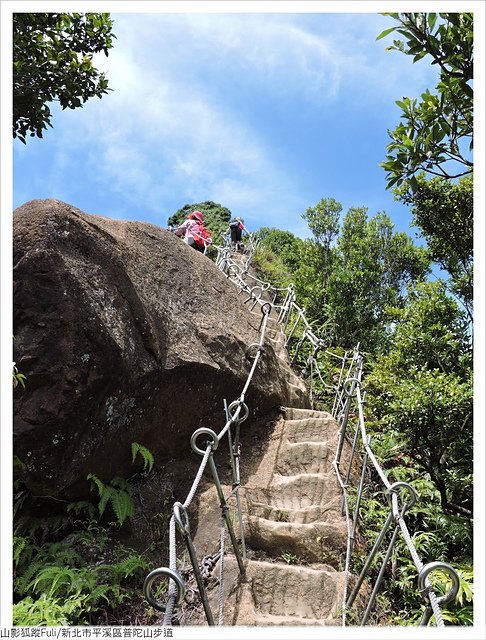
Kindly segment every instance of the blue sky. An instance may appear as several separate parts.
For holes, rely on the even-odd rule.
[[[398,124],[400,112],[394,101],[405,96],[414,97],[436,84],[437,72],[425,59],[415,64],[404,54],[384,51],[391,38],[375,41],[378,34],[395,22],[379,14],[337,12],[348,3],[314,4],[334,9],[332,13],[227,13],[233,3],[217,3],[220,13],[134,13],[137,3],[120,3],[131,13],[112,13],[116,38],[108,59],[102,54],[94,60],[97,67],[106,71],[112,91],[101,99],[93,98],[80,109],[62,111],[54,106],[52,124],[43,139],[28,138],[27,145],[14,141],[14,208],[33,198],[57,198],[88,212],[115,218],[147,221],[165,226],[169,216],[186,203],[213,200],[242,216],[250,229],[273,225],[304,237],[309,233],[300,214],[324,197],[333,197],[345,207],[367,205],[370,215],[385,209],[399,230],[409,231],[410,213],[385,190],[385,173],[379,164],[386,157],[387,131]],[[150,2],[155,11],[162,5]]]

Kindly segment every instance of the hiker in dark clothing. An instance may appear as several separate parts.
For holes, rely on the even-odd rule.
[[[231,243],[234,250],[242,249],[242,232],[245,231],[248,235],[248,231],[244,225],[244,221],[240,217],[236,217],[229,221],[229,231],[231,235]]]

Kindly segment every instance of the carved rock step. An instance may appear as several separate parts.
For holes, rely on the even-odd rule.
[[[289,420],[285,420],[284,427],[284,435],[289,442],[329,442],[335,450],[338,438],[338,428],[335,421],[329,413],[323,418],[316,418],[314,417]]]
[[[286,421],[311,418],[329,418],[333,420],[332,415],[325,411],[314,410],[310,409],[305,409],[290,407],[284,407],[284,417]]]
[[[235,610],[235,624],[255,626],[283,625],[288,626],[322,626],[339,624],[338,614],[341,608],[344,579],[344,573],[334,571],[330,568],[314,568],[261,561],[249,561],[247,567],[247,583],[242,584],[240,588],[239,601]]]
[[[252,490],[250,495],[247,494],[247,502],[250,515],[268,520],[279,522],[290,522],[298,524],[306,524],[316,522],[335,522],[339,520],[341,516],[341,504],[342,500],[338,495],[325,505],[314,505],[297,509],[297,510],[275,506],[275,500],[272,500],[272,496],[267,493],[272,490],[260,489],[261,494],[256,490]]]
[[[291,522],[274,521],[250,515],[244,518],[245,534],[247,545],[252,548],[264,551],[270,556],[276,558],[282,558],[286,554],[290,554],[301,562],[313,563],[318,562],[326,562],[335,566],[339,566],[340,556],[346,545],[346,528],[344,522],[337,520],[330,522],[315,522],[306,524]]]
[[[315,505],[324,505],[330,501],[336,496],[338,489],[338,483],[334,473],[331,471],[327,473],[307,473],[291,476],[274,475],[269,489],[274,489],[273,494],[273,502],[274,506],[287,507],[291,509],[298,509]]]
[[[281,448],[275,467],[275,473],[285,476],[289,476],[307,473],[327,473],[332,471],[332,465],[335,455],[336,446],[334,441],[330,447],[326,443],[314,441],[300,442],[286,444]],[[283,434],[287,435],[286,430]]]
[[[347,539],[346,522],[341,509],[342,492],[332,467],[340,427],[328,412],[285,408],[284,419],[278,420],[269,436],[265,451],[252,473],[247,476],[241,490],[244,530],[248,555],[246,580],[240,577],[236,561],[228,547],[224,560],[225,576],[223,581],[224,625],[273,626],[314,626],[339,625],[344,585],[343,563]],[[213,611],[218,609],[218,595],[215,589],[211,594]],[[205,537],[197,531],[203,542]]]

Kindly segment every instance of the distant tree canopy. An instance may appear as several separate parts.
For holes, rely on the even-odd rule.
[[[51,111],[47,103],[58,101],[63,109],[80,107],[92,96],[100,97],[108,91],[108,80],[92,64],[93,54],[102,51],[107,55],[113,45],[112,22],[108,13],[15,13],[13,19],[13,137],[25,142],[26,135],[43,137],[43,132],[51,123]]]
[[[204,224],[211,233],[214,244],[221,244],[221,233],[225,232],[228,226],[228,223],[232,216],[231,211],[225,207],[212,201],[203,202],[185,205],[168,218],[167,224],[170,226],[179,226],[193,210],[199,210],[204,216]]]
[[[439,493],[443,509],[452,514],[472,515],[473,412],[472,407],[472,355],[471,342],[464,316],[456,303],[447,293],[443,282],[423,282],[410,289],[408,303],[404,308],[395,310],[396,327],[388,353],[380,355],[371,365],[371,371],[367,379],[371,413],[379,429],[395,435],[420,470],[428,472]]]
[[[387,338],[390,333],[388,307],[402,308],[406,303],[406,284],[416,282],[425,276],[429,267],[429,259],[424,248],[416,247],[406,234],[394,232],[392,223],[385,213],[380,213],[369,219],[366,207],[349,208],[340,230],[339,218],[343,206],[332,198],[323,198],[316,206],[308,208],[302,217],[307,220],[314,237],[304,240],[297,238],[287,231],[265,228],[260,230],[261,246],[256,255],[256,265],[277,285],[284,286],[293,280],[299,306],[305,307],[307,318],[321,328],[321,333],[330,343],[349,348],[360,342],[362,349],[375,353],[386,350]]]
[[[455,182],[437,177],[427,180],[419,174],[414,195],[403,182],[403,198],[411,204],[414,222],[419,225],[428,246],[417,247],[406,233],[395,231],[392,222],[383,211],[369,217],[366,207],[351,207],[340,220],[342,206],[332,198],[325,198],[301,215],[308,223],[313,236],[303,241],[287,231],[264,228],[259,231],[261,242],[252,264],[259,268],[263,280],[269,280],[279,287],[294,282],[297,301],[316,335],[332,348],[352,348],[359,342],[361,351],[366,353],[365,385],[368,395],[366,418],[375,443],[395,480],[414,478],[428,485],[430,503],[417,511],[417,526],[427,533],[447,522],[447,532],[437,536],[445,554],[469,570],[471,562],[470,520],[473,512],[473,427],[472,344],[467,316],[449,292],[453,289],[467,304],[472,290],[472,176],[467,176]],[[452,282],[427,282],[431,257],[450,273]],[[462,613],[468,618],[467,605]]]
[[[394,131],[388,132],[391,140],[386,161],[380,164],[387,172],[388,189],[407,180],[413,192],[416,187],[416,174],[421,171],[449,179],[458,177],[472,172],[473,162],[469,155],[473,145],[473,13],[384,13],[397,21],[398,25],[387,29],[378,36],[377,40],[395,32],[405,37],[406,41],[396,39],[386,50],[397,50],[413,57],[413,63],[429,55],[433,64],[439,67],[440,75],[435,94],[426,89],[420,99],[405,97],[395,102],[402,109],[401,122]]]
[[[429,268],[429,261],[425,249],[415,246],[411,238],[402,232],[395,232],[393,223],[383,211],[368,219],[366,207],[353,208],[346,214],[335,251],[334,265],[327,282],[327,298],[328,312],[334,328],[334,339],[347,348],[351,348],[359,342],[362,350],[378,354],[387,348],[387,339],[391,329],[388,313],[389,306],[403,308],[406,303],[406,285],[424,278]]]
[[[473,242],[474,232],[473,209],[473,176],[465,176],[456,183],[437,176],[427,181],[423,174],[417,176],[416,189],[412,195],[406,183],[395,190],[397,197],[410,206],[414,224],[418,226],[427,243],[429,254],[436,263],[450,275],[449,290],[458,297],[466,310],[471,321],[473,308]]]

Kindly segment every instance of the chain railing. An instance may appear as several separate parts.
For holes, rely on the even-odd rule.
[[[427,602],[419,625],[427,625],[433,614],[437,626],[444,626],[440,606],[452,600],[458,592],[459,578],[454,568],[446,562],[434,561],[423,564],[408,530],[404,516],[419,497],[410,482],[390,482],[374,455],[366,429],[363,409],[366,396],[362,381],[363,359],[358,347],[341,355],[326,348],[323,340],[318,337],[305,316],[305,309],[297,306],[293,284],[285,288],[274,287],[249,272],[252,257],[258,243],[250,234],[245,250],[236,257],[229,243],[217,247],[216,265],[247,297],[244,301],[252,310],[259,304],[262,313],[259,341],[248,346],[248,353],[254,360],[240,396],[227,407],[225,399],[226,423],[219,433],[207,428],[196,429],[191,438],[191,448],[203,458],[185,503],[175,502],[169,528],[169,568],[157,568],[147,576],[144,585],[144,596],[153,607],[164,612],[164,625],[171,625],[174,608],[184,600],[186,585],[177,568],[177,531],[183,539],[189,556],[208,624],[216,624],[206,589],[208,565],[214,567],[218,558],[220,563],[218,624],[222,625],[225,541],[225,530],[228,532],[241,576],[245,575],[246,552],[239,492],[240,426],[250,413],[244,399],[264,349],[265,336],[269,317],[272,312],[286,335],[285,343],[294,366],[300,368],[302,376],[307,380],[312,404],[322,402],[323,392],[333,403],[331,412],[339,426],[339,437],[333,467],[343,494],[343,513],[346,517],[347,543],[345,566],[345,584],[342,603],[342,626],[346,625],[348,615],[358,600],[364,610],[359,625],[367,624],[400,532],[417,570],[417,589]],[[221,511],[220,550],[214,557],[206,557],[199,562],[190,529],[189,509],[205,470],[209,465]],[[362,570],[349,595],[350,571],[366,481],[371,470],[384,488],[389,513],[366,559]],[[233,483],[231,493],[225,497],[213,454],[226,437],[228,442]],[[437,597],[427,576],[436,570],[448,573],[452,586],[445,595]],[[383,561],[373,585],[362,588],[365,580],[371,576],[371,568],[393,522],[394,526]],[[154,583],[163,576],[169,580],[166,603],[159,602],[153,592]],[[233,528],[229,502],[234,497],[238,532]],[[350,491],[354,483],[354,510],[351,516]],[[351,453],[343,456],[346,441]],[[372,591],[365,606],[365,594]]]

